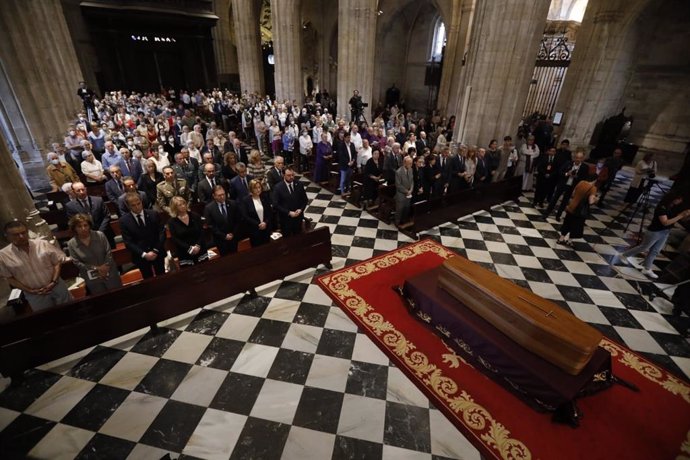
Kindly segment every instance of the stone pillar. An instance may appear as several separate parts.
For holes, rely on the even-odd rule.
[[[275,66],[275,80],[276,100],[295,100],[300,104],[304,101],[302,78],[301,41],[300,37],[301,29],[300,0],[271,0],[271,12]]]
[[[442,113],[446,114],[451,94],[451,88],[456,81],[455,75],[460,73],[458,67],[462,67],[462,59],[464,51],[465,40],[460,41],[461,31],[461,22],[465,14],[463,7],[463,3],[468,3],[473,4],[473,0],[453,0],[451,7],[451,20],[450,24],[445,24],[446,28],[446,44],[443,61],[443,67],[437,101],[437,109]]]
[[[475,9],[469,50],[463,76],[458,86],[457,120],[453,139],[469,144],[486,145],[492,139],[516,132],[524,106],[540,40],[545,26],[550,0],[477,0]]]
[[[76,93],[82,75],[59,0],[6,0],[0,9],[0,29],[4,38],[0,41],[0,54],[9,82],[35,144],[32,148],[24,147],[26,158],[22,158],[32,190],[44,190],[48,182],[31,172],[35,169],[40,170],[44,163],[40,150],[50,148],[50,143],[56,141],[62,142],[69,122],[83,106]]]
[[[216,67],[219,82],[227,83],[230,79],[230,75],[238,73],[238,62],[237,49],[232,41],[231,30],[233,26],[231,18],[230,4],[230,0],[214,0],[213,8],[215,13],[219,18],[214,28],[212,29]]]
[[[338,31],[337,110],[338,114],[349,119],[350,107],[348,102],[352,95],[353,90],[358,90],[364,102],[371,105],[364,109],[364,114],[368,121],[371,122],[371,110],[372,98],[376,25],[377,17],[377,0],[338,0]]]
[[[258,8],[261,2],[256,2],[252,0],[232,0],[232,13],[235,31],[241,88],[243,92],[264,94],[264,81],[258,17]]]
[[[635,41],[630,35],[634,31],[633,22],[650,0],[590,0],[587,6],[566,78],[555,109],[564,113],[562,130],[559,138],[569,138],[571,145],[584,146],[589,144],[597,123],[620,112],[626,84],[628,80],[635,49]]]
[[[7,140],[1,132],[0,134],[0,230],[6,222],[15,219],[25,221],[28,225],[30,230],[44,237],[51,239],[52,235],[49,227],[45,221],[41,218],[27,189],[22,179],[17,166],[14,161],[8,147]]]

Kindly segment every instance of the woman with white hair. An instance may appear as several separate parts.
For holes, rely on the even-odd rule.
[[[107,179],[104,173],[104,169],[101,162],[95,158],[94,154],[91,150],[86,150],[81,154],[84,160],[81,164],[81,170],[85,177],[88,184],[104,183]]]

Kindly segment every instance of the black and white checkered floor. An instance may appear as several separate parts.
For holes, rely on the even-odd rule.
[[[339,458],[439,459],[446,458],[479,459],[479,454],[352,322],[311,281],[322,269],[308,270],[257,289],[259,297],[235,296],[165,323],[157,335],[142,330],[30,371],[22,386],[9,388],[0,394],[0,458],[60,458],[157,459],[170,452],[172,458],[302,459]],[[559,223],[545,218],[523,197],[519,203],[504,205],[425,232],[428,236],[544,297],[553,300],[613,338],[680,375],[690,375],[690,344],[677,333],[690,322],[687,317],[672,318],[670,304],[659,297],[650,303],[634,289],[636,279],[644,290],[667,287],[653,284],[633,268],[609,265],[612,255],[628,245],[622,237],[626,217],[610,222],[618,211],[594,209],[583,241],[571,249],[555,245]],[[331,229],[335,268],[394,249],[410,240],[396,230],[312,184],[307,187],[311,203],[307,215]],[[617,203],[628,185],[623,179],[609,195],[608,203]],[[655,268],[662,269],[669,259],[660,255]]]

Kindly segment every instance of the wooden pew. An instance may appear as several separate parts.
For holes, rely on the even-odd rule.
[[[432,228],[443,223],[456,221],[459,217],[473,213],[480,210],[487,210],[496,205],[508,201],[516,201],[521,193],[521,177],[513,177],[505,180],[481,186],[474,189],[463,190],[455,193],[419,202],[412,205],[412,217],[415,225],[409,230],[414,234],[418,232]]]
[[[217,259],[180,271],[149,279],[105,293],[37,312],[31,312],[28,307],[8,308],[0,310],[0,372],[4,375],[17,375],[24,370],[112,339],[217,301],[252,289],[322,263],[330,268],[331,252],[330,232],[325,226],[315,230],[275,241],[253,249]]]

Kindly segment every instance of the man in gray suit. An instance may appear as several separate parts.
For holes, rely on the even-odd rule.
[[[395,201],[396,205],[395,222],[398,227],[404,222],[406,222],[408,217],[412,195],[414,184],[412,167],[413,161],[412,157],[406,156],[403,161],[403,166],[397,169],[395,176],[395,182],[396,190]]]

